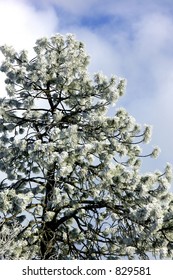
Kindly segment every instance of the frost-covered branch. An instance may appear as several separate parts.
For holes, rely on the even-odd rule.
[[[87,68],[89,61],[83,44],[75,39],[73,35],[62,36],[58,34],[49,38],[42,38],[37,40],[34,48],[35,57],[30,61],[26,51],[16,52],[12,47],[4,46],[0,48],[5,57],[0,69],[6,74],[6,86],[7,96],[0,99],[0,169],[2,176],[0,184],[0,209],[2,225],[0,231],[2,247],[1,258],[10,259],[120,259],[126,257],[130,259],[136,258],[145,259],[152,254],[158,258],[173,257],[173,248],[172,222],[173,215],[173,196],[169,189],[172,177],[171,165],[167,164],[163,172],[157,171],[152,173],[142,174],[140,167],[146,155],[156,159],[159,153],[159,148],[155,147],[148,155],[143,154],[141,143],[149,143],[152,131],[151,126],[147,125],[142,126],[123,108],[116,109],[114,116],[110,117],[107,109],[116,104],[125,91],[126,81],[115,76],[108,78],[100,73],[96,73],[92,79]]]

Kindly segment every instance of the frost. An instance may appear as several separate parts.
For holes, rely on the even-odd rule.
[[[6,85],[7,97],[0,100],[0,169],[3,173],[0,184],[0,257],[6,259],[95,259],[146,258],[152,254],[160,258],[173,257],[172,245],[173,203],[173,197],[170,188],[172,177],[172,169],[170,165],[166,165],[164,172],[157,171],[143,174],[140,169],[142,162],[141,158],[148,156],[155,158],[159,155],[159,148],[155,147],[149,155],[143,155],[141,144],[150,142],[152,129],[150,125],[144,125],[144,130],[124,108],[116,109],[113,118],[108,115],[110,106],[117,104],[118,99],[125,93],[126,80],[113,76],[109,78],[102,73],[95,73],[93,80],[87,69],[89,58],[85,51],[83,43],[77,41],[73,35],[62,36],[58,34],[49,38],[42,38],[37,40],[34,48],[36,57],[29,61],[27,51],[16,52],[13,48],[6,46],[0,48],[6,60],[1,64],[1,71],[6,74]]]

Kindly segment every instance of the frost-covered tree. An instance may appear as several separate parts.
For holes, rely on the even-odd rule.
[[[1,241],[0,254],[3,258],[10,259],[120,259],[125,257],[129,259],[135,258],[145,259],[152,254],[160,258],[173,257],[173,196],[169,190],[171,179],[171,168],[168,164],[163,173],[157,171],[153,173],[141,174],[140,166],[142,154],[141,143],[149,141],[151,136],[151,128],[147,125],[143,127],[136,123],[135,119],[123,108],[116,109],[114,116],[109,116],[108,111],[112,105],[116,103],[125,90],[125,81],[116,77],[108,78],[98,72],[92,79],[87,70],[88,60],[83,44],[70,35],[65,36],[57,35],[49,39],[45,38],[37,40],[34,48],[35,57],[30,60],[26,51],[16,52],[12,47],[4,46],[0,48],[5,58],[0,70],[6,74],[6,86],[7,96],[0,99],[0,203]],[[156,157],[159,149],[154,147],[149,156]]]

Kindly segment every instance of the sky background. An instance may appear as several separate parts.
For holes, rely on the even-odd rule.
[[[163,170],[167,161],[173,164],[173,101],[173,0],[89,0],[85,1],[81,0],[0,0],[0,45],[6,44],[14,46],[17,50],[26,49],[31,50],[37,38],[44,36],[50,36],[56,33],[66,34],[67,33],[75,33],[77,39],[85,42],[87,53],[91,56],[89,70],[91,73],[100,71],[109,76],[113,74],[127,79],[127,87],[125,96],[120,99],[118,103],[118,107],[125,107],[128,112],[135,117],[137,122],[143,124],[149,124],[153,125],[153,132],[152,141],[148,144],[144,151],[151,151],[153,146],[158,145],[161,149],[161,153],[158,159],[145,159],[143,163],[143,171],[153,171],[157,169]],[[1,73],[0,78],[0,95],[4,96],[3,76]],[[2,59],[2,55],[0,55],[0,62]]]

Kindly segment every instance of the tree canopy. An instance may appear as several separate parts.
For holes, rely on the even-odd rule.
[[[112,105],[116,104],[125,91],[125,80],[114,76],[109,78],[98,72],[91,77],[87,68],[89,61],[83,43],[77,41],[73,35],[63,36],[58,34],[49,38],[38,39],[34,47],[35,57],[30,60],[27,51],[16,52],[12,47],[2,46],[1,51],[5,58],[1,65],[0,70],[6,74],[6,97],[0,99],[0,224],[0,257],[6,259],[78,259],[82,260],[93,259],[147,259],[151,254],[159,258],[173,257],[173,196],[169,189],[172,175],[170,164],[166,165],[164,172],[158,171],[142,174],[140,167],[143,156],[142,152],[141,143],[148,143],[151,137],[151,126],[140,126],[133,117],[123,108],[114,107],[115,116],[109,116],[108,111]],[[159,149],[155,147],[148,156],[157,157]]]

